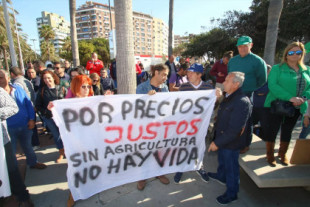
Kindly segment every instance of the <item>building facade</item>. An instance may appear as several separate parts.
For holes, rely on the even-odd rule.
[[[44,38],[40,38],[40,34],[39,31],[43,24],[44,25],[50,25],[55,33],[55,38],[53,39],[53,43],[56,51],[60,51],[59,50],[62,46],[64,39],[66,39],[66,37],[70,36],[70,24],[69,22],[65,20],[65,18],[57,14],[44,11],[42,11],[41,14],[42,16],[36,19],[37,27],[39,38],[40,46],[43,39]]]
[[[158,55],[168,55],[168,28],[166,24],[160,19],[155,18],[147,14],[142,13],[133,11],[133,27],[134,49],[135,55],[147,55],[151,56]],[[111,21],[110,18],[110,13],[108,5],[89,1],[79,7],[76,12],[76,18],[77,36],[79,40],[85,39],[100,38],[104,38],[108,39],[110,31],[115,29],[115,18],[114,7],[111,7]]]

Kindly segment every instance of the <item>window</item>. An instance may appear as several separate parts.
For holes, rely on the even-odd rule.
[[[88,16],[85,16],[81,18],[82,21],[86,21],[90,19],[89,18]]]
[[[83,32],[87,32],[91,29],[87,28],[83,28],[82,30]]]

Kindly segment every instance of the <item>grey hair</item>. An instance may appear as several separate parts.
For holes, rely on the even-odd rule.
[[[9,77],[10,79],[10,75],[9,71],[2,69],[0,69],[0,71],[4,73],[6,77]]]
[[[242,72],[230,72],[229,75],[234,75],[233,79],[233,83],[239,82],[239,88],[242,87],[245,77],[245,74]]]

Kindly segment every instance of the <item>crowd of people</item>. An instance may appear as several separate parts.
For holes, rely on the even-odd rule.
[[[310,95],[310,68],[304,64],[305,48],[301,42],[294,42],[288,45],[284,51],[281,63],[272,67],[266,64],[263,59],[251,52],[253,45],[252,39],[248,36],[243,36],[238,39],[236,46],[239,54],[233,57],[233,51],[226,51],[220,60],[216,61],[212,66],[208,65],[206,67],[196,62],[192,64],[181,57],[179,64],[175,64],[174,56],[170,55],[166,63],[152,66],[150,72],[144,70],[143,64],[136,64],[137,84],[136,93],[153,95],[159,92],[167,92],[209,90],[215,89],[217,98],[211,122],[215,122],[213,127],[205,126],[211,136],[208,140],[210,144],[208,151],[218,151],[218,167],[217,172],[206,172],[203,166],[197,172],[204,182],[208,182],[210,178],[226,185],[227,189],[222,195],[216,198],[217,202],[221,204],[227,204],[238,199],[237,195],[239,190],[239,166],[238,159],[240,153],[246,153],[250,148],[253,131],[265,141],[267,163],[272,167],[276,166],[276,160],[274,154],[275,138],[281,129],[279,156],[282,165],[288,165],[286,154],[291,138],[293,129],[298,119],[302,114],[303,122],[303,128],[299,138],[306,138],[310,131],[310,110],[308,106]],[[81,66],[71,69],[69,61],[57,62],[47,66],[42,61],[37,61],[27,64],[27,69],[24,76],[22,69],[13,66],[9,71],[0,69],[0,115],[10,182],[12,192],[23,206],[33,206],[26,188],[19,173],[15,154],[17,140],[25,154],[27,163],[30,168],[43,170],[48,166],[38,161],[34,150],[40,145],[36,122],[39,118],[43,125],[52,135],[59,153],[56,163],[61,162],[65,157],[65,151],[59,130],[53,119],[52,111],[53,101],[66,98],[83,98],[96,95],[109,95],[117,93],[116,60],[108,67],[104,67],[104,63],[99,59],[97,54],[93,53],[85,68]],[[183,172],[176,172],[173,182],[177,183],[181,182]],[[169,179],[164,175],[158,175],[159,181],[166,185],[170,183]],[[146,179],[137,182],[138,190],[143,190],[147,183]],[[72,206],[74,202],[70,194],[67,206]],[[280,103],[282,110],[278,110]]]

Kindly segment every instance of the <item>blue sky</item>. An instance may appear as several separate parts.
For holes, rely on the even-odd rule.
[[[222,18],[227,10],[249,11],[252,0],[178,0],[174,0],[174,24],[173,28],[174,34],[183,35],[187,32],[197,34],[207,30],[202,30],[201,25],[208,29],[212,28],[210,21],[211,18]],[[46,11],[56,13],[62,16],[64,16],[67,21],[70,21],[69,12],[69,0],[12,0],[14,9],[20,13],[16,17],[18,22],[22,24],[23,32],[28,35],[28,41],[32,46],[33,42],[29,39],[34,39],[38,40],[38,37],[36,25],[36,18],[41,16],[41,11]],[[164,20],[168,26],[169,10],[169,0],[132,0],[133,10],[138,12],[142,12]],[[78,7],[86,2],[86,0],[76,0],[77,7]],[[108,0],[97,0],[98,3],[108,4]],[[37,40],[35,44],[37,50],[40,48]],[[113,5],[114,0],[111,0],[111,4]]]

